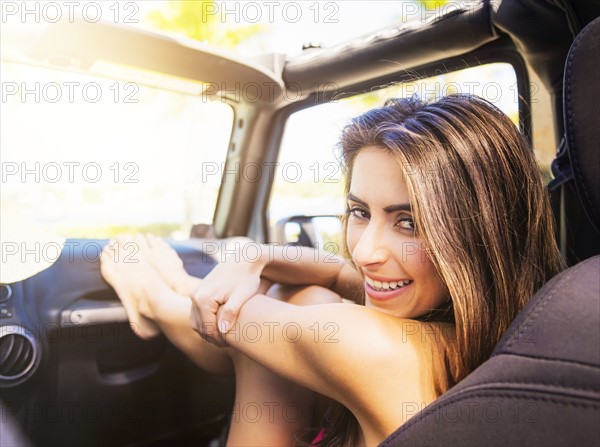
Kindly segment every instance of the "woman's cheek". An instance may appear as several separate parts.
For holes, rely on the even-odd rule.
[[[357,227],[349,223],[346,230],[346,244],[349,252],[351,256],[352,255],[360,237],[358,233]]]

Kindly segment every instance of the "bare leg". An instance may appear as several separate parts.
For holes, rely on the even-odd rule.
[[[314,396],[313,392],[278,375],[256,363],[252,360],[236,351],[231,351],[235,367],[236,387],[236,393],[229,434],[227,441],[227,446],[289,446],[298,445],[301,440],[306,441],[307,430],[312,426],[312,408]]]
[[[272,372],[237,351],[232,350],[231,354],[234,362],[236,375],[236,392],[234,409],[227,446],[253,446],[257,445],[274,446],[287,446],[297,445],[301,442],[310,442],[308,429],[319,422],[314,420],[315,393]],[[340,296],[324,288],[315,286],[303,287],[273,286],[267,295],[285,300],[292,304],[306,305],[341,302]]]

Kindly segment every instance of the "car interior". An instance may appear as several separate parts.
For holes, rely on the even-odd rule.
[[[2,27],[2,77],[18,87],[19,66],[38,69],[41,76],[91,75],[118,82],[121,96],[133,85],[139,98],[163,99],[170,92],[177,91],[176,109],[192,100],[204,123],[185,115],[193,132],[180,153],[176,142],[156,153],[145,151],[165,183],[138,201],[154,213],[167,213],[176,193],[202,205],[206,197],[193,189],[211,184],[214,207],[187,214],[190,224],[179,238],[168,238],[191,275],[204,278],[241,236],[260,242],[312,246],[333,251],[340,243],[341,190],[335,156],[329,150],[337,135],[320,125],[332,116],[340,123],[389,97],[424,92],[437,95],[472,87],[507,112],[535,149],[548,185],[556,223],[556,238],[569,267],[536,293],[499,342],[490,358],[461,382],[426,408],[415,408],[412,418],[384,441],[381,446],[482,445],[522,446],[555,445],[600,445],[600,125],[600,0],[484,0],[455,3],[425,20],[403,22],[333,46],[308,45],[297,55],[268,54],[247,58],[212,46],[107,21],[57,21],[30,35]],[[51,266],[26,279],[0,284],[0,445],[5,446],[97,446],[222,445],[232,411],[235,384],[233,378],[212,375],[199,369],[162,336],[145,341],[135,336],[114,290],[101,278],[98,253],[111,235],[65,234],[64,247]],[[27,155],[28,146],[11,149],[10,129],[26,129],[15,124],[22,112],[9,106],[20,98],[3,85],[2,114],[2,185],[7,195],[14,194],[8,175],[19,160],[37,160]],[[119,122],[104,118],[91,123],[89,146],[76,149],[88,160],[104,161],[104,135],[110,135]],[[163,111],[130,104],[144,139],[170,142],[152,133]],[[181,175],[164,160],[179,155],[196,182],[178,189]],[[224,129],[218,150],[206,133]],[[296,193],[305,176],[312,182],[311,190]],[[57,109],[50,106],[37,111],[44,120]],[[2,236],[2,259],[13,254]],[[39,141],[63,138],[61,134],[43,134]],[[117,189],[125,204],[138,200]],[[475,85],[484,71],[491,81]],[[226,117],[228,125],[216,124],[219,116]],[[131,173],[120,164],[119,174]],[[166,200],[153,203],[153,194]]]

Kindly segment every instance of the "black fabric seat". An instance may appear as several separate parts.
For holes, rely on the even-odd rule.
[[[500,341],[489,359],[450,391],[414,416],[380,445],[387,446],[600,446],[600,257],[596,251],[579,256],[589,258],[557,275],[537,293],[523,310]],[[565,129],[571,167],[580,203],[595,228],[600,228],[598,211],[600,207],[600,128],[597,111],[600,100],[600,19],[596,19],[579,34],[573,43],[566,62],[564,91]],[[406,405],[406,412],[416,407],[416,403]],[[598,240],[592,240],[587,246],[598,246]]]
[[[543,446],[558,445],[569,446],[600,445],[600,312],[598,308],[600,291],[600,256],[595,256],[561,273],[539,291],[517,318],[497,346],[491,358],[450,391],[411,419],[383,442],[382,446]]]

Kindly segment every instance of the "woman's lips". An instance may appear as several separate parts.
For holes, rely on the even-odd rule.
[[[403,286],[393,290],[389,290],[385,291],[379,290],[374,289],[371,285],[365,282],[365,290],[367,295],[371,298],[375,300],[383,301],[395,298],[404,293],[406,289],[412,286],[413,282],[412,281],[407,285]]]

